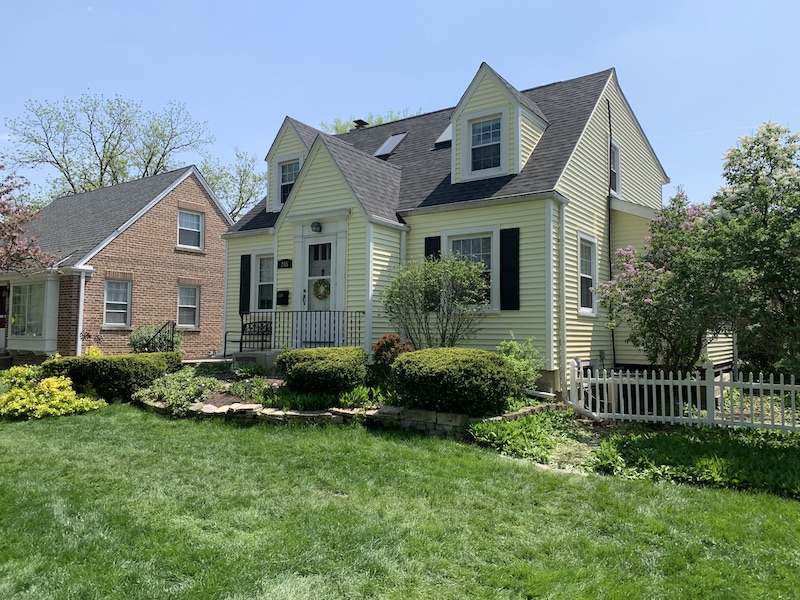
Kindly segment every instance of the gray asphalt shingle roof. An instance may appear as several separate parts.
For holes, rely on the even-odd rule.
[[[194,167],[190,166],[142,179],[56,199],[39,211],[39,218],[29,225],[29,234],[38,238],[38,245],[46,252],[60,258],[59,266],[74,266],[83,258],[152,201]]]
[[[304,142],[314,133],[324,136],[324,142],[331,152],[365,208],[370,214],[399,221],[398,213],[416,208],[452,204],[467,201],[553,190],[569,159],[605,87],[614,72],[612,68],[600,72],[519,92],[500,77],[513,93],[524,100],[524,105],[549,123],[530,158],[518,174],[451,185],[451,144],[434,145],[436,140],[448,126],[454,107],[331,136],[292,120]],[[385,160],[374,158],[373,154],[392,134],[407,132],[405,138]],[[394,171],[379,168],[379,163],[400,168]],[[259,218],[253,214],[251,222]]]

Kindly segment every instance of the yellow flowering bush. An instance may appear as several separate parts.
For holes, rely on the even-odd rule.
[[[96,345],[91,345],[83,352],[83,356],[89,358],[97,358],[105,356],[104,352]]]
[[[80,396],[72,389],[72,383],[69,378],[59,376],[45,378],[40,381],[29,380],[20,385],[15,385],[8,391],[0,395],[0,416],[5,416],[29,418],[40,418],[48,416],[56,416],[86,412],[107,405],[103,400]],[[20,377],[20,374],[12,374],[12,377]],[[4,380],[9,377],[5,373]]]

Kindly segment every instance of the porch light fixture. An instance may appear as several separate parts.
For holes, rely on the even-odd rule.
[[[316,222],[312,222],[310,226],[312,231],[316,233],[318,233],[322,231],[322,225],[320,222],[314,221]]]

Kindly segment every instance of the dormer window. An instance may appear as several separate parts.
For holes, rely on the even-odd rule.
[[[474,122],[471,123],[471,168],[472,172],[488,169],[495,169],[501,167],[501,118],[498,116],[493,118]]]
[[[461,152],[453,152],[453,157],[460,156],[460,172],[457,179],[463,182],[467,181],[501,176],[509,173],[509,160],[510,150],[515,142],[509,138],[508,109],[503,107],[475,112],[456,117],[458,125],[454,125],[454,135],[457,127],[458,135],[452,142],[460,145]]]
[[[300,161],[297,160],[285,162],[280,164],[280,200],[281,204],[285,203],[296,180],[300,169]]]

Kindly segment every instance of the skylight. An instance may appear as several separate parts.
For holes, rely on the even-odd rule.
[[[390,155],[403,140],[406,136],[408,132],[401,132],[403,133],[392,134],[379,148],[372,156],[381,157]]]

